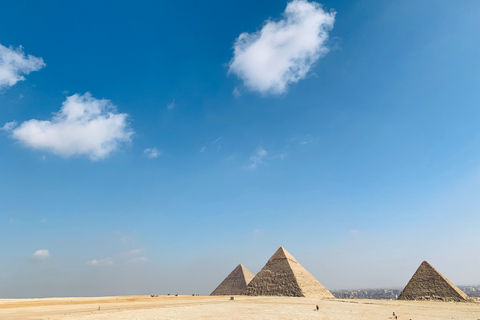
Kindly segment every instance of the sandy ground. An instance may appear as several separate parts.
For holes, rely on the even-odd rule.
[[[480,303],[459,303],[381,300],[351,300],[339,299],[323,300],[303,298],[269,297],[255,297],[237,296],[233,302],[227,297],[158,296],[153,298],[149,296],[121,296],[117,297],[75,298],[21,299],[0,299],[0,319],[20,319],[39,320],[70,319],[97,320],[118,319],[122,320],[199,319],[298,319],[343,320],[355,319],[378,320],[393,319],[392,315],[394,311],[398,319],[427,320],[449,320],[453,319],[472,320],[480,319]],[[320,308],[319,312],[313,311],[317,303]]]

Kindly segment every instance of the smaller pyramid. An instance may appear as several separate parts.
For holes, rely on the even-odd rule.
[[[397,299],[402,300],[430,300],[453,301],[465,301],[469,299],[467,295],[434,268],[427,262],[424,260]]]
[[[224,295],[239,295],[242,293],[249,283],[255,276],[246,268],[241,264],[239,264],[223,281],[209,296]]]
[[[262,269],[248,285],[243,294],[253,296],[284,296],[301,297],[324,298],[335,298],[332,294],[305,269],[295,260],[296,259],[281,246],[268,261]]]

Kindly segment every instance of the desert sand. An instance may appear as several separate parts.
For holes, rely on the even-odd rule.
[[[80,298],[13,299],[0,299],[0,319],[27,319],[31,320],[76,319],[88,320],[113,319],[129,320],[172,319],[304,319],[341,320],[357,319],[374,320],[382,320],[391,319],[394,311],[399,319],[426,320],[458,319],[467,320],[475,320],[480,319],[480,303],[470,302],[401,301],[383,300],[355,300],[335,299],[321,300],[313,298],[278,297],[258,297],[238,296],[232,301],[226,296],[161,296],[157,297],[143,296],[120,296],[116,297]],[[318,303],[320,308],[319,312],[313,310]]]

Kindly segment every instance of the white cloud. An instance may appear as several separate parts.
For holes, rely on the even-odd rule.
[[[49,250],[45,249],[41,249],[36,251],[31,255],[31,257],[32,259],[37,261],[40,260],[44,260],[50,257],[50,253]]]
[[[115,264],[116,265],[123,265],[126,263],[140,263],[149,262],[149,259],[142,255],[145,250],[143,247],[119,253],[113,254],[106,258],[102,259],[95,259],[87,261],[87,265],[94,266],[107,266]]]
[[[38,58],[31,55],[26,56],[21,45],[15,49],[11,46],[8,48],[0,44],[0,90],[11,87],[20,81],[24,81],[25,79],[24,75],[28,75],[30,72],[39,70],[45,66],[46,66],[42,58]]]
[[[96,266],[106,266],[111,265],[115,262],[109,256],[108,258],[102,259],[97,260],[95,259],[88,261],[87,260],[87,265]]]
[[[11,122],[3,126],[11,131],[11,137],[34,149],[43,150],[65,157],[77,155],[87,155],[93,160],[98,160],[106,157],[123,143],[130,141],[133,133],[127,121],[128,115],[123,113],[116,113],[116,107],[107,99],[95,99],[88,92],[83,95],[75,94],[66,98],[59,112],[55,113],[51,120],[38,120],[34,119],[26,121],[14,129]]]
[[[175,100],[171,100],[173,101],[167,105],[168,110],[172,110],[175,106]]]
[[[294,0],[288,4],[282,18],[277,21],[267,20],[261,30],[251,34],[243,32],[236,40],[234,46],[234,56],[229,64],[229,72],[234,74],[241,78],[248,89],[265,94],[280,94],[286,92],[289,84],[297,82],[305,77],[312,66],[317,60],[328,52],[326,45],[329,31],[333,28],[335,17],[335,12],[325,12],[319,3],[302,0]]]
[[[44,217],[43,220],[42,218],[40,222],[42,223],[46,223],[47,221],[46,217],[45,219]]]
[[[118,259],[125,261],[129,263],[140,263],[149,262],[150,260],[141,254],[146,250],[143,248],[137,248],[139,249],[135,249],[125,252],[124,252],[118,255]]]
[[[151,159],[156,158],[161,155],[161,151],[160,151],[155,147],[153,148],[148,148],[144,150],[144,154],[147,158]]]
[[[278,159],[282,160],[286,158],[288,156],[288,152],[286,151],[283,152],[278,154],[276,154],[274,155],[269,158],[269,160],[274,160]]]
[[[7,132],[12,130],[19,124],[15,121],[11,121],[13,122],[8,122],[1,128],[0,129],[0,130],[7,131]]]
[[[315,144],[315,142],[313,138],[310,134],[308,134],[302,137],[294,139],[297,141],[298,141],[299,145],[303,145],[302,146],[309,144]]]
[[[142,263],[151,261],[147,258],[143,256],[134,258],[128,260],[129,263]]]
[[[146,250],[143,248],[137,248],[139,249],[135,249],[125,252],[125,254],[130,255],[137,255],[142,253]]]
[[[232,92],[233,95],[238,98],[239,97],[241,96],[241,93],[239,89],[238,88],[234,88],[234,90]]]
[[[205,151],[206,151],[207,147],[208,146],[216,149],[217,152],[219,152],[221,148],[221,141],[225,138],[222,136],[220,136],[213,141],[202,147],[199,152],[202,153]]]
[[[255,150],[255,152],[250,156],[249,160],[245,166],[245,168],[253,170],[257,168],[260,165],[265,164],[265,159],[267,156],[268,152],[261,147],[260,147]]]

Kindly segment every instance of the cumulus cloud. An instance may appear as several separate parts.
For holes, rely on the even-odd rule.
[[[328,52],[326,45],[329,31],[333,28],[335,17],[335,12],[325,12],[319,3],[302,0],[294,0],[288,4],[282,18],[277,21],[267,20],[260,31],[253,33],[242,33],[236,40],[234,46],[234,56],[229,64],[229,72],[234,74],[243,80],[245,86],[250,90],[259,92],[263,94],[280,94],[286,92],[289,84],[295,83],[304,78],[314,63]]]
[[[44,260],[50,257],[50,253],[49,250],[45,249],[41,249],[36,251],[31,255],[31,258],[36,261]]]
[[[77,155],[87,155],[93,160],[103,159],[118,148],[122,143],[129,142],[133,133],[127,121],[128,115],[124,113],[117,113],[115,107],[110,100],[93,98],[88,92],[83,95],[75,94],[66,98],[59,112],[55,113],[51,120],[38,120],[34,119],[23,122],[16,129],[13,122],[5,124],[3,128],[10,131],[12,138],[33,149],[44,150],[65,157]]]
[[[98,259],[92,259],[94,260],[87,261],[87,265],[94,266],[106,266],[111,265],[115,262],[112,261],[114,260],[109,257],[108,258],[102,259],[96,260]]]
[[[161,151],[160,151],[155,147],[153,148],[148,148],[144,150],[144,154],[147,158],[152,159],[156,158],[161,155]]]
[[[260,147],[255,150],[255,152],[250,156],[249,160],[245,166],[245,168],[253,170],[257,168],[260,165],[265,164],[265,160],[268,154],[266,150],[261,147]]]
[[[28,75],[30,72],[39,70],[45,66],[46,66],[42,58],[38,58],[31,55],[25,55],[22,46],[15,49],[11,46],[8,48],[0,44],[0,90],[11,87],[20,81],[24,81],[25,79],[24,75]]]

